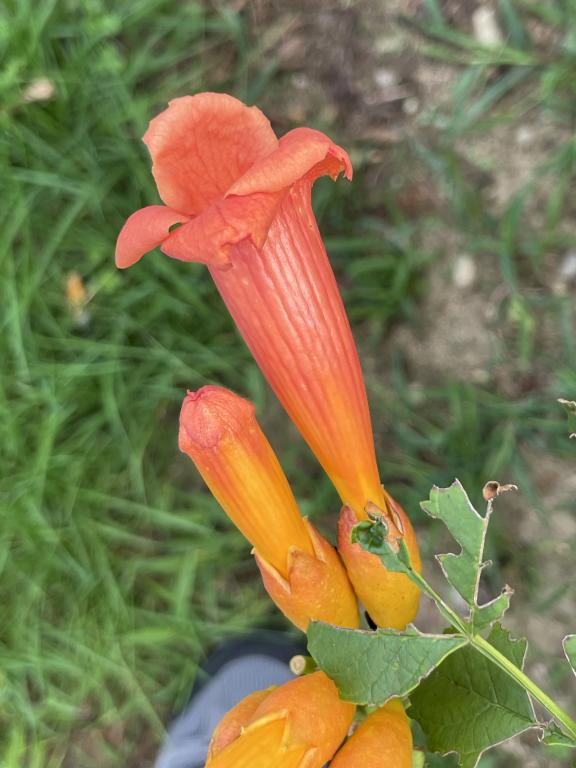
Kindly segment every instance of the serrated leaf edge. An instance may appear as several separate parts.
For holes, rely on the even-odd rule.
[[[443,488],[436,485],[433,486],[428,500],[421,502],[421,507],[425,513],[434,519],[440,519],[429,513],[425,505],[430,502],[430,497],[435,490],[440,494],[448,492],[455,487],[461,490],[467,502],[469,507],[475,515],[482,523],[482,533],[480,555],[480,560],[477,566],[473,602],[469,609],[468,621],[474,627],[474,616],[477,609],[482,608],[496,601],[502,594],[510,589],[509,585],[505,585],[500,594],[487,603],[482,606],[478,605],[478,596],[481,576],[484,569],[493,563],[490,561],[482,561],[483,556],[488,526],[490,521],[493,509],[492,503],[488,503],[485,517],[479,513],[471,502],[468,495],[461,482],[456,478],[450,486]],[[449,531],[456,544],[461,547],[460,553],[445,553],[435,555],[444,576],[449,583],[451,583],[449,579],[443,564],[442,558],[448,555],[459,556],[463,553],[463,548],[450,531]],[[495,619],[486,627],[490,627],[499,619]],[[512,596],[513,590],[507,592]]]

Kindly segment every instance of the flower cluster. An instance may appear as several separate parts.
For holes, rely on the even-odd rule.
[[[377,509],[387,520],[390,538],[404,537],[414,566],[421,565],[414,533],[404,510],[380,485],[370,414],[359,358],[339,291],[315,219],[310,199],[313,182],[322,175],[352,177],[348,154],[320,132],[299,127],[278,140],[264,114],[228,95],[207,93],[175,100],[151,122],[144,139],[152,157],[152,170],[163,204],[141,209],[129,217],[117,239],[116,264],[125,269],[158,245],[170,258],[206,264],[227,308],[266,379],[337,490],[342,502],[338,528],[338,553],[301,513],[277,458],[257,422],[252,404],[226,389],[211,385],[187,394],[181,410],[179,445],[194,463],[217,500],[251,544],[267,592],[283,613],[303,631],[316,618],[349,628],[359,626],[358,597],[377,625],[401,629],[416,616],[419,591],[405,575],[387,571],[378,558],[350,542],[351,527]],[[340,701],[330,680],[318,672],[269,692],[255,694],[228,714],[215,735],[208,766],[246,765],[320,766],[333,756],[354,718],[353,707]],[[401,705],[393,702],[367,718],[332,761],[336,768],[355,765],[361,755],[369,767],[371,756],[391,753],[390,765],[410,766],[409,728]],[[258,763],[257,751],[278,757]]]

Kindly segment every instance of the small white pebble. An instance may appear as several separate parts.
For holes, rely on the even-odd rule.
[[[306,74],[302,73],[297,73],[293,75],[292,81],[295,88],[302,90],[309,88],[309,79]]]
[[[28,102],[47,101],[53,97],[55,93],[55,87],[53,82],[47,78],[43,77],[32,81],[25,89],[23,93],[23,101]]]
[[[516,140],[518,145],[522,147],[526,147],[532,143],[534,138],[534,131],[530,126],[526,125],[522,125],[517,129],[516,134]]]
[[[563,260],[559,270],[560,276],[565,282],[573,282],[576,278],[576,251],[572,250],[567,253]]]
[[[452,272],[452,279],[454,284],[457,288],[464,289],[470,287],[475,281],[477,272],[476,265],[472,257],[468,255],[459,255],[454,264]]]
[[[374,73],[374,80],[377,86],[383,89],[389,88],[396,85],[398,81],[396,73],[394,70],[386,68],[378,68]]]
[[[503,38],[494,9],[487,6],[480,6],[472,13],[472,25],[474,37],[482,45],[488,47],[496,47],[503,44]]]
[[[415,97],[409,97],[403,101],[402,107],[405,114],[410,115],[414,115],[418,112],[420,105],[419,100]]]

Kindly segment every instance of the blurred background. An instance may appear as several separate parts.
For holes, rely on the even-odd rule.
[[[323,130],[352,152],[355,182],[318,182],[314,205],[351,319],[367,378],[383,480],[415,519],[431,579],[438,577],[431,557],[450,542],[418,509],[433,484],[446,485],[458,476],[477,505],[487,479],[518,483],[520,492],[499,498],[487,550],[494,562],[482,588],[493,597],[507,581],[517,592],[506,624],[530,640],[529,673],[568,706],[568,667],[562,660],[561,637],[574,629],[575,453],[565,414],[555,399],[576,397],[575,340],[576,242],[574,179],[576,172],[576,2],[572,0],[342,0],[201,2],[197,0],[5,0],[0,11],[1,302],[0,471],[0,764],[6,768],[150,766],[169,720],[187,698],[200,659],[214,644],[251,627],[286,626],[259,583],[248,547],[204,489],[191,463],[177,451],[177,416],[184,391],[212,381],[252,399],[303,508],[332,540],[339,501],[250,359],[203,266],[179,263],[155,253],[125,273],[113,264],[115,237],[128,214],[158,200],[141,137],[149,121],[172,97],[204,90],[226,91],[263,108],[279,135],[300,124]],[[483,758],[482,767],[570,765],[562,753],[542,749],[530,734]]]

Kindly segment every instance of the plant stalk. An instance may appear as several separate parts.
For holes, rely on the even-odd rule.
[[[567,734],[576,741],[576,722],[543,691],[521,670],[492,645],[479,635],[472,635],[470,639],[471,644],[483,655],[490,660],[522,686],[529,694],[545,708],[564,729]]]

